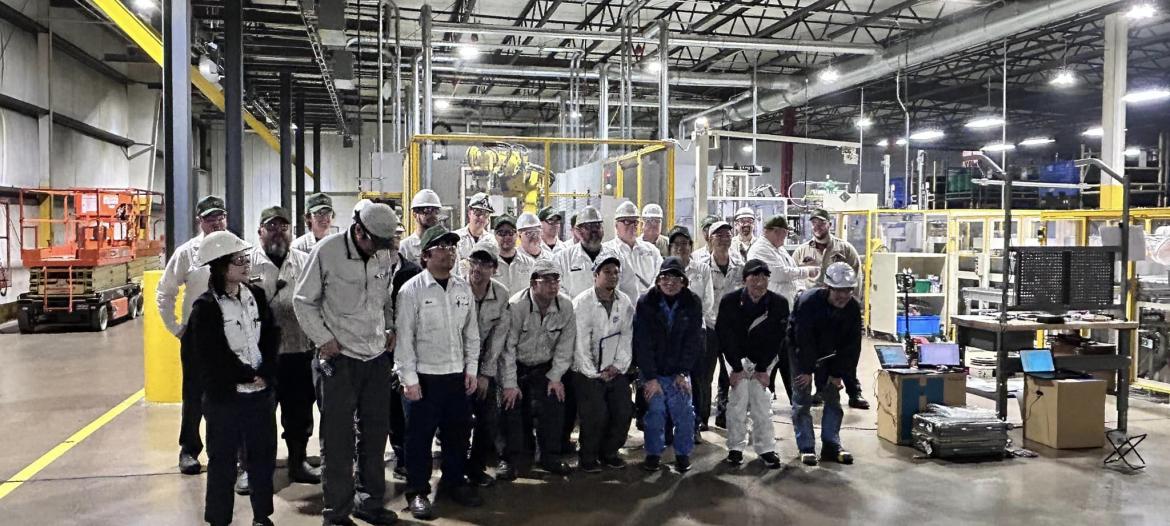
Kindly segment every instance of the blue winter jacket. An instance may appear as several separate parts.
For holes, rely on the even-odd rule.
[[[643,381],[659,377],[689,374],[701,355],[704,343],[702,332],[703,314],[700,298],[688,289],[684,289],[678,296],[673,323],[668,323],[667,315],[661,306],[663,295],[655,286],[639,299],[636,307],[633,324],[634,328],[632,343],[635,364]]]

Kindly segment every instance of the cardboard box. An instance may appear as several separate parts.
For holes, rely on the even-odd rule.
[[[966,374],[962,372],[950,373],[927,372],[905,373],[881,370],[877,382],[877,410],[878,420],[877,431],[880,438],[899,445],[910,445],[912,437],[911,432],[914,414],[924,411],[929,403],[937,403],[955,406],[965,405],[966,397]]]
[[[1029,377],[1025,379],[1024,405],[1024,440],[1030,440],[1055,449],[1098,448],[1104,446],[1105,396],[1106,382],[1096,379],[1045,380]]]

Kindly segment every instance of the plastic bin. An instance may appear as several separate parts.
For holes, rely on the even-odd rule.
[[[937,315],[919,315],[917,316],[910,316],[909,320],[911,336],[937,336],[940,332],[941,317]],[[899,336],[905,335],[906,329],[906,315],[898,315],[896,318],[896,329]]]

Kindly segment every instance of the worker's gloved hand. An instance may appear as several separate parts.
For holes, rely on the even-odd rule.
[[[336,339],[334,339],[321,346],[320,351],[321,356],[326,359],[331,359],[342,353],[339,344]]]
[[[558,401],[564,401],[565,397],[565,392],[563,383],[559,382],[552,382],[550,381],[547,388],[547,394],[551,395],[556,397]]]
[[[647,401],[651,400],[654,396],[662,394],[662,389],[657,379],[650,379],[643,384],[644,397]]]
[[[503,409],[513,409],[522,397],[522,395],[519,389],[514,387],[512,388],[505,388],[503,391]]]
[[[421,384],[415,384],[413,385],[403,386],[403,395],[407,400],[412,401],[417,401],[422,399]]]
[[[747,375],[746,371],[733,372],[729,376],[729,382],[732,388],[736,388],[740,382],[744,380]]]

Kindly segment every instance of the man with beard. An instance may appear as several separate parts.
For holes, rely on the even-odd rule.
[[[756,220],[754,211],[749,207],[741,207],[735,214],[734,218],[736,235],[732,242],[731,249],[746,260],[748,251],[757,238],[754,235],[754,227]]]
[[[309,258],[307,253],[297,250],[290,250],[291,232],[291,216],[286,209],[277,206],[262,210],[258,232],[260,244],[252,249],[250,273],[254,284],[263,290],[281,335],[276,387],[276,400],[280,407],[282,434],[288,450],[287,466],[290,482],[320,484],[320,472],[306,461],[306,447],[313,430],[313,407],[315,400],[312,371],[313,346],[297,322],[293,299],[295,286],[303,274]]]
[[[516,227],[519,238],[521,252],[533,260],[540,259],[547,259],[552,260],[556,252],[563,250],[568,247],[570,243],[558,242],[558,249],[549,249],[543,242],[541,236],[543,224],[533,213],[523,213],[517,220]]]
[[[198,458],[204,447],[200,434],[200,423],[203,417],[202,406],[203,386],[196,368],[196,351],[184,337],[186,326],[194,301],[207,290],[210,276],[210,268],[198,260],[197,253],[204,237],[214,232],[227,230],[227,213],[223,199],[217,196],[206,196],[197,203],[195,219],[200,231],[199,235],[177,247],[168,260],[162,277],[159,283],[156,297],[162,320],[168,331],[180,340],[180,354],[183,373],[179,468],[181,473],[189,475],[199,474],[202,467]],[[175,314],[177,298],[180,288],[186,286],[182,308],[177,321]],[[240,481],[246,483],[246,475]]]
[[[414,232],[409,236],[401,241],[399,251],[403,258],[416,264],[421,264],[421,253],[420,238],[423,232],[439,223],[442,218],[441,213],[442,205],[438,195],[432,189],[421,189],[412,199],[411,206],[414,222]]]
[[[810,289],[823,284],[825,272],[832,263],[843,262],[849,265],[856,273],[860,271],[860,261],[856,249],[847,242],[830,234],[831,220],[829,213],[823,209],[817,209],[810,215],[813,237],[809,242],[797,247],[793,254],[793,258],[800,266],[815,266],[820,268],[821,273],[816,280],[809,279],[804,288]],[[863,396],[860,381],[856,376],[843,378],[849,401],[849,406],[856,409],[869,409],[870,405]],[[814,399],[814,404],[819,398],[819,393]]]
[[[335,215],[331,198],[326,193],[317,193],[307,197],[305,205],[305,218],[310,227],[310,231],[293,240],[292,249],[308,254],[317,243],[326,236],[332,233],[332,223]]]
[[[627,201],[616,207],[614,225],[616,237],[603,245],[614,252],[622,259],[622,282],[618,287],[634,301],[654,285],[655,276],[663,258],[656,247],[638,238],[637,231],[640,219],[638,208],[634,203]],[[591,285],[591,280],[587,280],[583,290]],[[577,295],[581,291],[575,291]]]

